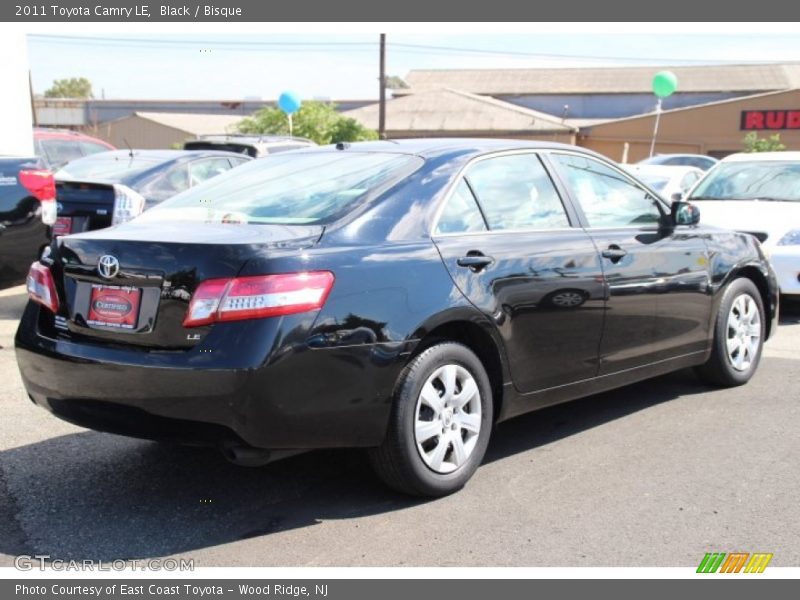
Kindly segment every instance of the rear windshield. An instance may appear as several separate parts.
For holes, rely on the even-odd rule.
[[[322,224],[336,220],[370,197],[382,191],[417,169],[424,162],[420,157],[386,153],[343,152],[294,153],[278,154],[255,160],[177,195],[143,214],[140,219],[150,221],[170,221],[296,224]]]
[[[61,180],[96,179],[116,179],[133,175],[151,168],[163,161],[143,158],[138,156],[130,157],[126,155],[115,155],[109,156],[103,152],[86,158],[76,160],[71,162],[55,173],[55,178]]]

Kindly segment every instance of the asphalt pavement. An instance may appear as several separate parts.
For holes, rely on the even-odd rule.
[[[198,566],[697,566],[706,551],[773,552],[772,566],[800,566],[800,306],[785,306],[778,335],[767,344],[760,370],[747,386],[724,390],[705,387],[687,370],[520,417],[500,425],[495,431],[483,466],[464,490],[443,500],[425,501],[398,496],[379,484],[359,451],[318,451],[257,468],[234,467],[213,450],[169,446],[89,431],[58,420],[26,400],[14,360],[13,333],[25,300],[21,287],[0,291],[0,564],[9,567],[17,554],[45,554],[65,560],[173,557],[192,558]]]

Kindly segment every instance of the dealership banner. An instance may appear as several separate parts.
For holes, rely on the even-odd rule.
[[[507,579],[503,580],[441,579],[382,579],[272,580],[144,580],[140,579],[122,580],[0,580],[0,597],[6,599],[88,600],[94,598],[106,600],[193,600],[200,598],[224,598],[228,600],[288,600],[295,599],[326,600],[437,600],[444,598],[458,598],[462,600],[484,600],[488,598],[501,598],[505,600],[528,600],[536,598],[588,598],[605,597],[662,600],[717,597],[733,600],[755,597],[795,597],[796,581],[773,579],[732,578],[718,575],[715,583],[681,579],[671,580],[634,580],[589,579],[577,580]]]
[[[683,18],[693,21],[726,22],[780,21],[784,22],[800,20],[800,4],[776,0],[761,0],[756,7],[750,3],[726,3],[723,11],[715,2],[700,3],[690,0],[675,0],[659,3],[647,3],[640,0],[607,0],[601,3],[590,0],[573,0],[569,2],[520,2],[516,0],[494,0],[488,3],[440,1],[406,0],[402,2],[376,2],[372,0],[306,0],[302,2],[284,2],[280,0],[142,0],[14,0],[0,4],[0,21],[27,22],[214,22],[224,21],[245,22],[325,21],[374,22],[445,21],[449,22],[590,21],[672,21]]]

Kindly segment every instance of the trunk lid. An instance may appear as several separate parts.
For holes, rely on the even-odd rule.
[[[154,349],[177,350],[190,348],[201,341],[211,327],[184,328],[182,324],[191,297],[200,282],[209,279],[235,277],[247,261],[253,258],[294,252],[315,245],[324,228],[317,226],[240,225],[195,223],[138,223],[134,221],[118,227],[60,238],[51,257],[61,303],[59,314],[40,324],[50,333],[75,339],[102,340],[111,343],[140,346]],[[100,264],[103,257],[111,257],[106,268]]]
[[[56,181],[56,198],[58,205],[58,217],[71,219],[71,229],[67,232],[76,233],[103,228],[111,226],[115,195],[113,184],[109,183],[70,181]]]

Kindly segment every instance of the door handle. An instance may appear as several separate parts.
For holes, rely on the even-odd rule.
[[[606,249],[601,252],[603,257],[609,259],[613,263],[620,261],[623,257],[627,255],[627,251],[614,244],[612,244]]]
[[[470,268],[473,272],[477,272],[488,266],[494,262],[494,259],[479,252],[470,252],[465,256],[458,258],[457,262],[458,266]]]

